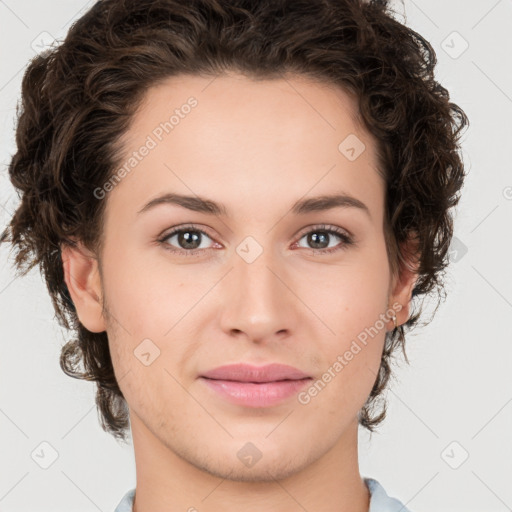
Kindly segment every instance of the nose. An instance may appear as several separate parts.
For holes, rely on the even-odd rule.
[[[258,247],[241,245],[233,255],[232,262],[232,269],[222,283],[220,311],[221,325],[222,330],[232,336],[245,337],[251,341],[260,343],[277,338],[281,339],[292,334],[299,324],[300,315],[305,313],[299,309],[300,302],[293,292],[293,278],[286,268],[286,261],[270,250],[263,250],[254,258],[245,256]]]

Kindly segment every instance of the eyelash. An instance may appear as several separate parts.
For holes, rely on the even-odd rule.
[[[323,255],[331,254],[345,249],[355,243],[352,237],[343,230],[335,226],[318,225],[305,232],[301,233],[298,240],[299,241],[305,236],[311,233],[320,232],[338,236],[342,241],[341,245],[328,249],[308,249],[315,254],[319,253]],[[174,229],[157,240],[166,249],[173,253],[188,256],[200,256],[202,252],[209,249],[193,249],[189,250],[173,248],[170,244],[165,242],[171,237],[176,234],[181,232],[192,231],[200,233],[207,236],[208,238],[212,238],[208,233],[203,230],[198,228],[192,224]]]

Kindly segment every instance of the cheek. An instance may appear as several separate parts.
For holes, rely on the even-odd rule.
[[[331,388],[337,389],[337,400],[348,402],[365,400],[377,376],[387,329],[386,321],[388,276],[385,257],[378,261],[365,261],[362,256],[357,265],[340,269],[332,274],[322,294],[317,290],[312,298],[318,305],[319,316],[329,328],[330,333],[324,329],[326,335],[321,337],[321,350],[325,358],[324,365],[327,370],[326,380],[333,374],[331,381],[336,382]]]
[[[158,388],[158,379],[169,378],[164,369],[174,373],[174,369],[186,357],[188,348],[191,343],[182,343],[183,331],[192,315],[187,316],[204,292],[193,287],[185,286],[178,274],[180,268],[172,275],[152,266],[142,270],[135,260],[125,258],[121,263],[109,266],[105,291],[109,308],[113,318],[108,322],[108,333],[113,362],[118,379],[129,373],[124,385],[130,387],[129,382],[153,382],[153,388]],[[141,390],[134,389],[133,394],[140,394]],[[127,388],[126,393],[132,392]]]
[[[385,258],[380,261],[373,261],[361,254],[353,264],[332,268],[321,278],[322,286],[317,286],[310,288],[310,303],[315,305],[316,310],[336,337],[343,340],[355,338],[366,329],[383,327],[380,317],[387,310],[389,276],[387,270]]]
[[[116,258],[113,253],[105,267],[105,287],[111,311],[120,324],[125,328],[124,337],[129,333],[133,338],[132,342],[136,343],[138,337],[161,337],[172,325],[175,309],[170,299],[176,292],[176,280],[166,278],[164,273],[153,265],[149,265],[133,255],[133,252],[127,250],[122,258]]]

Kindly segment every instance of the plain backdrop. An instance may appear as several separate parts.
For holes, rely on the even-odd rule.
[[[373,437],[360,430],[360,473],[378,479],[390,495],[398,497],[414,512],[500,512],[512,509],[512,326],[512,166],[511,161],[512,119],[512,2],[508,0],[409,0],[394,4],[409,26],[430,40],[438,56],[437,78],[449,91],[452,100],[464,109],[471,123],[463,138],[463,157],[469,173],[455,217],[455,234],[447,280],[448,296],[432,322],[408,338],[409,367],[402,361],[387,394],[389,417]],[[0,512],[113,511],[124,493],[135,485],[135,469],[132,445],[122,446],[100,428],[94,401],[96,385],[67,377],[58,366],[60,349],[69,336],[57,323],[47,290],[37,268],[24,278],[15,280],[6,246],[0,249]],[[15,151],[14,132],[15,110],[24,69],[32,57],[52,38],[62,39],[72,23],[94,3],[77,0],[56,1],[0,0],[1,71],[0,76],[0,229],[6,225],[19,200],[7,176],[7,164]]]

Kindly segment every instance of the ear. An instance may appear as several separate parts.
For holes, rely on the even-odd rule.
[[[70,295],[75,306],[80,323],[91,332],[102,332],[106,330],[106,325],[103,317],[102,310],[101,281],[98,266],[98,261],[94,254],[85,248],[81,242],[75,241],[77,247],[72,247],[68,245],[61,245],[61,251],[65,282],[68,288]]]
[[[401,307],[400,311],[396,311],[397,325],[399,326],[405,323],[408,319],[410,315],[410,304],[412,296],[412,292],[419,276],[418,271],[420,256],[418,249],[418,243],[416,234],[412,233],[409,237],[409,239],[401,244],[401,250],[402,256],[399,257],[398,264],[399,264],[398,275],[394,275],[390,288],[389,305],[390,307],[397,302]],[[391,331],[394,327],[393,320],[391,320]]]

